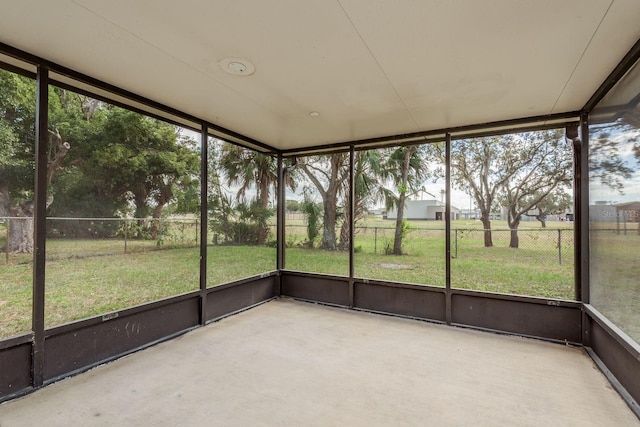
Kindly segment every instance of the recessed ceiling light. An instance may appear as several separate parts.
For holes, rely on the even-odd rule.
[[[242,74],[246,72],[247,68],[247,67],[244,63],[238,62],[233,61],[228,64],[228,70],[235,74]]]
[[[316,111],[312,111],[308,114],[312,117],[319,117],[320,115],[320,113]]]
[[[247,76],[251,75],[255,72],[255,68],[252,63],[245,59],[234,57],[226,57],[219,61],[220,68],[229,74],[239,76]]]

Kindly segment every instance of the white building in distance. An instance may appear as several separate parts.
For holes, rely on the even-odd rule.
[[[404,218],[408,220],[436,220],[443,221],[445,218],[445,204],[435,199],[429,200],[411,200],[405,202]],[[460,211],[457,207],[451,206],[451,220],[455,220],[459,219]],[[397,219],[397,208],[387,210],[387,219]]]

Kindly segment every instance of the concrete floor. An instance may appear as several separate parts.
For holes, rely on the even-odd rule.
[[[22,398],[0,405],[0,426],[307,426],[474,426],[483,425],[552,426],[632,426],[640,423],[582,349],[520,338],[498,335],[281,299],[266,304],[50,386]]]

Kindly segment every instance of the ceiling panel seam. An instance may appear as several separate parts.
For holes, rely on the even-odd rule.
[[[342,10],[345,16],[365,47],[391,87],[407,113],[410,117],[416,128],[416,132],[422,130],[416,119],[406,104],[403,98],[399,93],[395,86],[371,49],[363,36],[348,13],[345,9],[340,0],[338,0],[338,4]]]
[[[256,102],[256,100],[248,97],[222,81],[211,75],[198,69],[189,63],[184,61],[178,57],[158,46],[146,39],[132,32],[126,28],[85,6],[75,0],[72,0],[72,3],[85,10],[89,13],[101,19],[138,40],[167,56],[197,73],[209,79],[213,79],[219,84],[225,87],[231,91],[237,96],[247,100],[269,111],[277,117],[284,119],[281,115],[274,111],[267,105]]]
[[[186,63],[179,58],[175,57],[175,56],[149,41],[123,27],[115,22],[98,13],[87,7],[75,0],[71,0],[74,4],[83,9],[89,13],[110,24],[133,37],[150,46],[156,50],[168,56],[199,73],[205,75],[207,75],[191,66],[190,64]]]
[[[153,100],[139,94],[69,68],[33,54],[0,42],[0,68],[35,78],[35,72],[1,61],[5,56],[35,67],[44,66],[59,77],[52,76],[50,83],[56,85],[61,85],[73,91],[78,91],[88,96],[131,109],[134,111],[176,124],[182,120],[194,123],[205,123],[207,127],[216,130],[221,136],[216,137],[257,151],[273,153],[280,151],[275,147],[201,118],[158,101]],[[70,82],[59,81],[60,76],[67,78]]]
[[[599,29],[609,12],[615,0],[611,0],[610,3],[592,34],[576,63],[572,71],[566,81],[563,87],[549,112],[550,114],[554,112],[559,101],[563,95],[565,91],[573,77],[576,71],[580,65],[584,56],[588,50]]]

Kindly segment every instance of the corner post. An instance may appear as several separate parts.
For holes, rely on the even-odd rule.
[[[200,289],[200,325],[205,326],[207,319],[206,313],[207,301],[207,252],[208,232],[207,228],[208,222],[208,202],[207,198],[208,190],[208,127],[206,123],[201,123],[201,154],[200,211],[200,283],[199,281]]]
[[[286,207],[285,184],[286,180],[283,155],[280,152],[277,157],[277,200],[276,223],[277,245],[276,265],[277,273],[277,287],[276,294],[279,298],[282,289],[281,272],[285,267],[285,211]]]
[[[354,276],[355,271],[354,262],[355,251],[354,246],[354,240],[355,234],[354,230],[355,222],[355,173],[354,169],[355,165],[355,149],[354,144],[350,145],[349,158],[349,193],[350,215],[349,222],[350,220],[349,229],[349,304],[350,308],[353,308],[355,303]]]
[[[446,191],[445,220],[445,286],[446,298],[445,302],[446,306],[446,322],[449,326],[452,322],[452,306],[451,283],[451,134],[446,132],[445,143],[445,181]]]
[[[589,228],[589,114],[582,112],[580,118],[580,135],[579,144],[573,144],[577,151],[574,161],[576,173],[574,185],[574,201],[575,205],[574,212],[574,234],[575,260],[574,264],[575,274],[575,298],[585,304],[590,304],[590,269]],[[590,317],[583,311],[582,316],[582,344],[587,347],[591,346],[590,333]]]
[[[38,65],[36,80],[36,112],[35,135],[35,179],[34,222],[33,283],[32,326],[34,334],[32,356],[32,383],[34,387],[41,387],[44,382],[44,360],[45,296],[46,211],[47,191],[48,145],[48,107],[49,71],[46,66]]]

